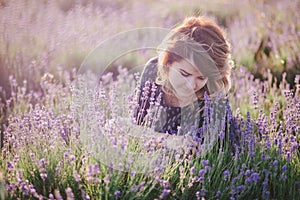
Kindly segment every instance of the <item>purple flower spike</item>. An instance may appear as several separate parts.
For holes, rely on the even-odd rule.
[[[202,166],[207,166],[209,162],[209,160],[202,160],[201,162]]]
[[[116,197],[120,197],[121,193],[118,189],[117,192],[116,190],[114,194]]]
[[[201,177],[203,177],[205,173],[205,171],[206,170],[202,169],[198,171],[200,172],[197,174]]]
[[[229,175],[229,170],[226,170],[223,172],[224,180],[228,180],[227,179]]]
[[[158,197],[161,199],[163,199],[167,197],[171,191],[172,190],[167,189],[163,189],[163,190],[160,196]]]
[[[282,170],[283,173],[285,173],[287,169],[287,165],[285,165],[287,164],[283,165]]]

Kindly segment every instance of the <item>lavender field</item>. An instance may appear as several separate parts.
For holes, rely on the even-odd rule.
[[[182,1],[175,3],[167,0],[154,2],[146,0],[139,1],[76,0],[0,0],[0,125],[0,199],[182,199],[299,199],[300,193],[300,16],[300,0],[285,1],[251,0]],[[154,50],[140,49],[125,56],[111,65],[110,72],[102,77],[103,84],[92,95],[93,101],[75,98],[79,92],[73,82],[80,80],[78,70],[88,55],[102,42],[114,35],[136,28],[157,27],[170,29],[187,16],[200,14],[208,16],[216,20],[225,30],[232,47],[232,56],[235,62],[235,67],[232,72],[232,86],[229,97],[228,119],[232,122],[232,129],[226,141],[222,132],[218,133],[220,142],[205,153],[187,147],[171,151],[166,145],[163,137],[131,137],[145,130],[135,125],[126,117],[131,115],[136,104],[134,92],[138,85],[139,73],[147,60],[155,55]],[[161,161],[150,167],[145,159],[138,160],[140,169],[133,165],[135,161],[124,163],[103,158],[108,155],[106,149],[94,149],[93,143],[98,137],[91,138],[90,145],[84,145],[83,135],[88,128],[81,120],[91,121],[90,115],[97,115],[95,126],[107,136],[106,145],[115,150],[121,149],[120,156],[127,157],[131,152],[142,153],[154,152]],[[106,59],[104,54],[97,59]],[[79,106],[80,100],[85,109]],[[183,143],[179,137],[178,144]]]

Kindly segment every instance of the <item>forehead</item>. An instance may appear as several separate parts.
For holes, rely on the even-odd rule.
[[[203,76],[203,75],[199,69],[199,68],[190,63],[188,60],[182,59],[182,60],[174,62],[171,66],[178,70],[183,70],[191,74],[199,76]]]

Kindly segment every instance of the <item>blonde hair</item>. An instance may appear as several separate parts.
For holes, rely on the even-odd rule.
[[[207,83],[200,91],[196,92],[197,99],[202,99],[205,91],[211,96],[212,96],[221,91],[226,95],[228,92],[231,86],[230,76],[232,67],[233,67],[233,62],[231,58],[231,53],[230,45],[226,38],[223,30],[213,21],[203,16],[198,17],[189,17],[184,20],[183,23],[171,30],[171,34],[175,35],[175,34],[179,33],[186,36],[191,38],[194,41],[202,46],[202,47],[214,63],[220,75],[217,79],[209,79]],[[173,95],[174,94],[174,90],[168,80],[169,66],[174,62],[178,62],[185,58],[175,54],[171,51],[164,51],[159,55],[158,62],[158,72],[156,82],[157,84],[162,85],[162,88],[165,93]]]

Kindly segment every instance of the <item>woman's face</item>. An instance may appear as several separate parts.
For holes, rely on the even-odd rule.
[[[200,90],[200,89],[204,87],[207,81],[207,77],[204,77],[197,67],[194,66],[186,60],[182,59],[181,61],[177,62],[173,62],[169,67],[169,80],[175,91],[177,97],[180,98],[185,98],[193,96],[196,96],[196,92]]]

